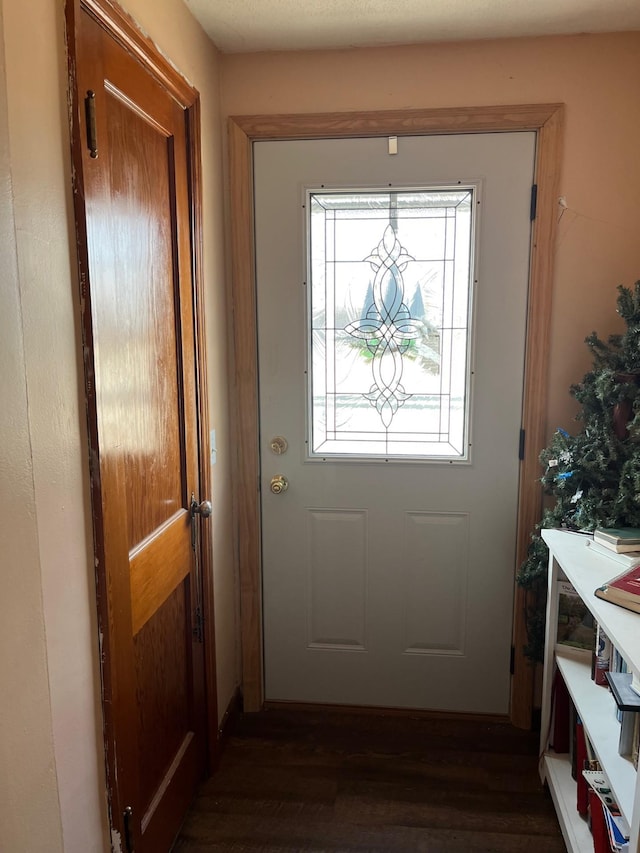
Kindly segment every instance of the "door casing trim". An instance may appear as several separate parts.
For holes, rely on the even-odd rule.
[[[526,332],[522,427],[527,435],[524,456],[520,463],[520,472],[515,571],[526,554],[531,532],[540,517],[542,496],[539,484],[539,450],[546,442],[547,380],[553,281],[553,253],[562,146],[564,106],[558,103],[370,112],[230,116],[228,123],[231,236],[232,303],[235,369],[234,410],[236,444],[234,501],[237,532],[240,590],[243,698],[245,711],[258,711],[264,703],[262,640],[260,479],[258,408],[257,327],[256,313],[252,146],[253,141],[523,131],[536,131],[535,182],[537,186],[537,218],[533,221]],[[527,641],[525,617],[526,593],[515,585],[513,620],[514,671],[511,684],[510,717],[514,726],[531,728],[534,697],[535,668],[522,652]]]
[[[192,283],[194,320],[199,455],[198,472],[201,496],[207,496],[211,481],[204,308],[205,304],[202,253],[202,201],[200,95],[178,72],[124,10],[111,0],[66,0],[65,7],[68,62],[68,89],[70,101],[71,146],[74,181],[74,205],[80,297],[83,308],[81,320],[86,382],[86,397],[89,451],[92,460],[98,459],[98,439],[92,363],[93,353],[90,309],[86,302],[89,272],[83,181],[82,154],[83,142],[79,117],[83,104],[76,82],[76,33],[81,14],[88,13],[112,38],[141,64],[184,110],[189,173],[187,178],[189,191]],[[101,551],[102,514],[99,477],[91,476],[91,488],[94,546],[97,559],[96,580],[99,630],[101,634],[100,661],[103,695],[104,740],[111,828],[123,833],[121,817],[125,804],[119,802],[115,752],[116,747],[112,708],[104,699],[110,688],[111,655],[109,645],[108,594]],[[205,703],[207,726],[208,766],[213,769],[219,756],[211,527],[203,524],[200,540],[203,589],[205,664]]]

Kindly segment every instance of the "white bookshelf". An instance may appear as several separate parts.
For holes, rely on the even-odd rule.
[[[620,729],[613,697],[607,688],[597,685],[591,678],[590,662],[565,653],[555,644],[558,612],[557,579],[565,575],[631,668],[640,673],[640,615],[594,597],[594,590],[624,570],[623,566],[592,548],[588,537],[564,531],[544,530],[542,535],[550,550],[549,577],[542,704],[540,777],[548,784],[556,809],[567,848],[571,853],[587,853],[594,847],[586,822],[578,813],[576,807],[576,783],[572,778],[568,756],[556,754],[548,747],[551,712],[551,695],[555,666],[560,671],[598,759],[611,784],[613,792],[623,814],[631,828],[629,851],[640,853],[640,792],[637,773],[630,759],[619,755],[618,748]]]

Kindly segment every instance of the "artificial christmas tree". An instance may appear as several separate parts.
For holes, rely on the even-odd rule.
[[[571,386],[570,393],[582,405],[576,419],[583,422],[583,429],[575,435],[559,427],[549,445],[539,456],[544,472],[541,480],[546,494],[556,500],[544,510],[542,519],[532,537],[527,558],[519,570],[517,581],[526,591],[528,644],[524,653],[535,662],[542,660],[548,560],[548,551],[539,534],[541,528],[561,528],[591,532],[597,527],[640,527],[640,280],[632,289],[618,287],[617,311],[626,323],[626,331],[620,335],[611,335],[605,343],[594,332],[585,339],[593,357],[593,369],[585,375],[581,383]]]

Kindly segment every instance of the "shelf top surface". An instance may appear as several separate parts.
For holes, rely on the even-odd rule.
[[[630,667],[640,674],[640,614],[629,611],[613,603],[601,600],[594,595],[594,590],[623,572],[626,567],[590,548],[591,538],[582,534],[567,531],[546,529],[541,532],[543,538],[564,573]]]

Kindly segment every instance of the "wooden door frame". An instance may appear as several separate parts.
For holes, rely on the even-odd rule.
[[[87,13],[165,89],[184,111],[187,147],[192,285],[193,300],[199,459],[198,472],[201,497],[208,497],[211,482],[204,308],[205,304],[202,251],[202,194],[200,96],[158,50],[154,43],[142,33],[134,21],[112,0],[65,0],[68,65],[68,89],[71,102],[71,153],[73,169],[73,189],[80,296],[91,480],[91,491],[100,644],[106,769],[111,822],[117,829],[124,804],[118,803],[115,732],[110,697],[110,672],[111,658],[107,584],[104,567],[104,547],[98,454],[97,407],[93,377],[93,347],[89,283],[90,279],[83,180],[82,150],[85,144],[79,118],[84,105],[76,84],[76,33],[81,14]],[[207,727],[208,767],[214,768],[218,755],[218,727],[211,524],[201,524],[200,548],[204,619],[205,693]]]
[[[263,705],[261,570],[260,468],[258,414],[257,329],[256,313],[252,146],[254,141],[521,131],[537,132],[535,182],[538,186],[536,219],[533,223],[528,300],[522,424],[526,434],[525,454],[520,464],[516,566],[524,559],[531,533],[541,514],[538,453],[546,442],[546,406],[553,272],[553,257],[564,111],[563,104],[520,105],[371,112],[279,115],[246,115],[229,117],[229,162],[230,178],[232,298],[235,368],[235,429],[237,452],[235,463],[235,496],[240,586],[243,697],[245,711],[258,711]],[[515,585],[513,620],[514,671],[511,686],[510,717],[515,726],[531,728],[534,694],[535,667],[524,657],[523,648],[526,642],[525,593]]]

